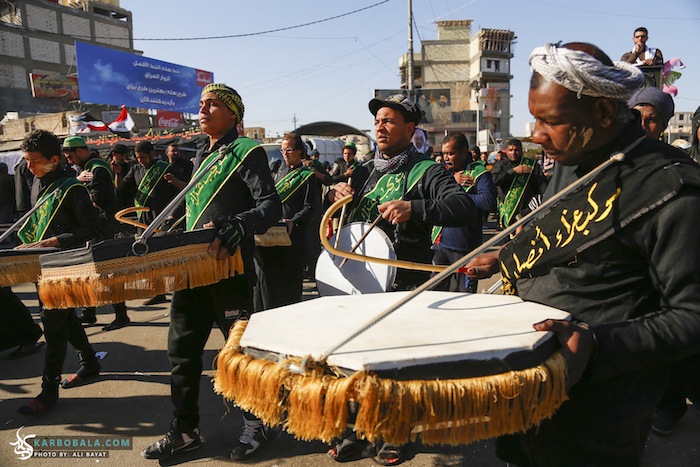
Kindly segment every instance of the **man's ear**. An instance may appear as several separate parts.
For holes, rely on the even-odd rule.
[[[53,155],[49,161],[53,164],[57,166],[60,162],[60,156],[58,155]]]
[[[612,125],[617,115],[619,102],[615,99],[607,98],[601,98],[596,101],[594,109],[598,117],[599,123],[602,128],[610,128]]]

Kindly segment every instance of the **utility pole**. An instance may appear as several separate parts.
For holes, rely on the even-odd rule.
[[[414,76],[413,45],[412,22],[412,0],[408,0],[408,41],[409,49],[408,53],[407,76],[407,85],[409,93],[409,98],[413,100],[415,99],[414,90]]]
[[[297,128],[297,124],[298,120],[295,113],[292,120],[293,124],[294,130],[295,132]]]

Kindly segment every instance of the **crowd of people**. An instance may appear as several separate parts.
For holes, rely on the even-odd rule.
[[[138,142],[133,163],[126,146],[116,143],[107,159],[92,153],[83,137],[71,136],[62,141],[48,131],[36,130],[22,142],[23,159],[15,169],[16,209],[21,214],[56,190],[56,194],[19,229],[20,246],[70,249],[90,241],[134,235],[134,231],[114,221],[114,213],[126,205],[150,208],[138,214],[138,222],[147,226],[208,162],[223,153],[220,170],[198,182],[198,197],[187,193],[171,222],[184,215],[184,229],[213,228],[217,233],[208,250],[219,260],[240,253],[245,273],[208,286],[174,292],[171,300],[167,356],[172,366],[170,383],[173,416],[168,433],[141,452],[146,459],[162,459],[199,447],[199,396],[203,349],[215,323],[226,338],[234,322],[256,312],[301,301],[304,274],[311,276],[321,249],[318,234],[323,207],[352,194],[345,221],[375,222],[391,240],[398,259],[447,266],[482,244],[484,222],[493,212],[503,230],[542,206],[536,217],[496,251],[478,256],[436,288],[455,292],[476,292],[478,281],[500,272],[506,294],[569,311],[572,321],[548,320],[534,324],[536,330],[554,332],[568,364],[568,399],[552,417],[527,432],[501,436],[496,443],[497,457],[517,466],[639,465],[649,429],[668,435],[687,409],[686,397],[697,401],[700,342],[700,259],[692,242],[700,197],[700,169],[698,162],[700,108],[694,115],[692,142],[686,153],[659,140],[674,110],[673,98],[654,87],[641,87],[643,76],[637,65],[655,64],[662,52],[645,46],[647,31],[635,31],[635,49],[616,63],[591,43],[549,44],[532,51],[529,108],[536,121],[532,141],[542,147],[541,158],[525,157],[521,141],[510,138],[496,160],[490,160],[461,133],[449,133],[432,150],[420,151],[413,140],[422,115],[419,106],[402,93],[368,102],[373,116],[377,150],[361,158],[354,143],[345,143],[342,157],[329,171],[297,133],[286,134],[280,143],[283,161],[273,167],[261,145],[237,133],[245,108],[238,92],[223,84],[208,84],[201,93],[199,122],[208,139],[190,163],[175,144],[167,147],[164,160],[157,160],[152,142]],[[95,310],[40,309],[46,346],[41,393],[18,409],[25,414],[41,415],[58,401],[59,387],[70,388],[100,373],[100,364],[81,324],[95,325]],[[17,359],[37,351],[42,330],[9,288],[0,288],[15,333],[3,338],[3,349],[19,346],[9,356]],[[404,461],[406,447],[381,441],[374,446],[351,433],[333,443],[328,456],[341,463],[371,453],[380,465],[396,465]],[[269,428],[252,414],[244,413],[243,430],[230,453],[233,460],[245,459],[269,439]],[[556,204],[546,202],[620,151],[626,158],[600,173],[592,186],[569,192]],[[392,290],[411,291],[431,277],[429,272],[399,269]],[[274,225],[283,228],[292,244],[255,246],[254,236],[264,234]],[[60,382],[68,342],[80,353],[80,367],[72,377]],[[125,303],[115,303],[115,320],[103,328],[108,331],[130,324]],[[4,189],[6,167],[0,166],[0,189]],[[167,297],[157,296],[146,303],[163,303]]]

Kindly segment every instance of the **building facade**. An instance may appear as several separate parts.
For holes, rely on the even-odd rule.
[[[75,76],[76,71],[75,40],[132,53],[139,53],[133,50],[132,16],[130,12],[119,7],[118,0],[89,1],[85,0],[74,1],[68,0],[55,1],[43,0],[0,0],[0,119],[8,112],[35,113],[60,112],[70,103],[65,99],[32,97],[30,74],[53,75],[60,77]]]
[[[425,116],[419,126],[428,131],[430,142],[437,149],[447,133],[459,131],[466,135],[472,145],[478,142],[482,150],[491,150],[510,135],[510,63],[516,38],[512,31],[491,29],[481,29],[471,35],[471,20],[437,21],[437,40],[422,40],[420,53],[413,53],[415,98]],[[408,89],[408,53],[400,58],[401,88]]]

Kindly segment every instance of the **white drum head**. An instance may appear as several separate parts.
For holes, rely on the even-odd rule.
[[[334,257],[324,248],[318,259],[316,269],[316,282],[318,291],[320,296],[343,295],[350,295],[385,292],[393,285],[396,275],[396,267],[380,264],[348,259],[341,269],[337,268],[344,258],[339,256]],[[355,253],[367,256],[390,259],[396,259],[395,253],[389,237],[379,228],[374,228],[357,248]],[[372,225],[362,222],[354,222],[342,227],[337,249],[345,251],[349,251]],[[330,245],[335,245],[335,235],[329,241]]]

